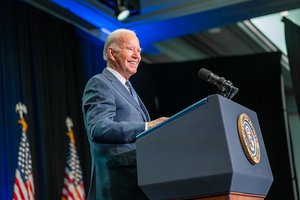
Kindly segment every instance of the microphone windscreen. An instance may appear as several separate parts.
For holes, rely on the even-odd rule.
[[[212,73],[212,72],[204,68],[201,68],[198,72],[198,76],[203,79],[207,81],[207,79],[208,81],[210,77]]]

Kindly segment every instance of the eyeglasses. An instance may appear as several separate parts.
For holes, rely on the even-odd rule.
[[[141,54],[142,49],[138,47],[130,46],[126,46],[121,49],[124,49],[128,51],[132,51],[134,54],[135,52]]]
[[[115,51],[120,51],[120,49],[122,49],[128,51],[132,51],[130,52],[141,54],[142,50],[140,47],[128,46],[120,46],[122,47],[117,47],[113,48],[109,47],[111,49]]]

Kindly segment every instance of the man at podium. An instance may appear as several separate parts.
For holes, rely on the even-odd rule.
[[[96,199],[100,200],[115,199],[121,200],[131,199],[148,199],[138,187],[137,182],[135,144],[135,139],[138,134],[160,123],[166,119],[165,116],[150,122],[150,117],[146,108],[129,81],[129,78],[137,72],[138,66],[141,60],[141,50],[139,41],[134,31],[123,29],[118,29],[110,34],[106,39],[103,52],[103,57],[107,62],[107,66],[101,74],[96,75],[90,79],[86,85],[83,95],[82,102],[82,107],[85,125],[89,141],[92,160],[91,177],[90,187],[88,195],[88,199]]]

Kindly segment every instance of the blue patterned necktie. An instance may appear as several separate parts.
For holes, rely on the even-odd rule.
[[[125,84],[129,90],[130,93],[138,104],[139,104],[139,102],[137,94],[133,88],[130,82],[128,81],[126,81]]]

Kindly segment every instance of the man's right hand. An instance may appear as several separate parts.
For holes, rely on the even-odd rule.
[[[168,117],[161,117],[159,118],[154,120],[147,123],[148,129],[149,129],[159,124],[168,119],[170,118]]]

